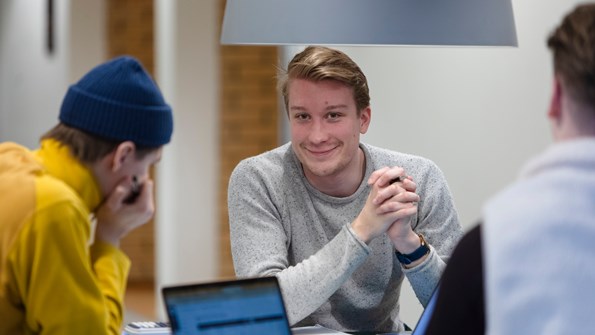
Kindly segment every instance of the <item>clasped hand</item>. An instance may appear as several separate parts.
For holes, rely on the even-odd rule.
[[[401,236],[405,236],[411,232],[411,217],[417,213],[417,204],[421,198],[415,193],[416,189],[416,185],[412,178],[406,175],[404,169],[397,167],[385,167],[372,173],[367,183],[372,187],[370,193],[362,210],[352,225],[352,228],[359,237],[368,244],[373,239],[383,234],[388,232],[391,239]]]

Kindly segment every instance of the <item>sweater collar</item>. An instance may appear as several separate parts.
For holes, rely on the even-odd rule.
[[[554,168],[560,165],[568,166],[569,164],[577,167],[584,166],[590,169],[595,163],[595,138],[583,138],[572,140],[558,142],[550,146],[545,152],[529,161],[520,172],[520,179],[528,178],[532,176],[537,175],[544,171]]]
[[[102,200],[99,184],[93,175],[90,169],[84,165],[71,154],[68,147],[53,139],[46,139],[41,142],[41,146],[38,150],[34,151],[36,157],[46,169],[49,174],[56,178],[61,180],[71,187],[80,197],[92,213],[97,208]]]

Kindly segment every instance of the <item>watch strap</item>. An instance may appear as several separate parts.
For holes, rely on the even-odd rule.
[[[395,251],[396,256],[400,263],[407,265],[418,260],[427,254],[430,250],[425,239],[421,233],[416,234],[419,236],[421,244],[417,249],[412,252],[407,254],[403,254],[396,250]]]

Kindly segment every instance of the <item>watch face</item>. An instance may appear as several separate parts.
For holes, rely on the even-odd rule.
[[[416,234],[419,236],[421,245],[423,245],[427,246],[427,243],[424,236],[422,236],[424,235],[420,233]]]

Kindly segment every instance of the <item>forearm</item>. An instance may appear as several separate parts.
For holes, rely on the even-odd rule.
[[[108,313],[108,328],[111,334],[119,334],[124,312],[123,307],[123,302],[130,265],[130,261],[121,251],[106,243],[96,242],[91,248],[91,254],[93,267],[99,287],[104,297],[105,308]]]
[[[420,302],[425,306],[439,281],[450,255],[463,233],[454,204],[453,200],[443,175],[435,165],[432,170],[422,180],[423,184],[420,188],[422,194],[417,222],[412,224],[415,233],[423,235],[431,250],[429,255],[419,264],[403,271],[409,280]]]
[[[420,303],[425,307],[427,304],[435,288],[439,281],[446,264],[439,256],[435,249],[430,245],[430,252],[424,261],[420,264],[412,268],[401,268],[409,281]]]
[[[339,233],[328,244],[308,258],[295,265],[274,273],[279,279],[288,314],[289,321],[292,326],[315,311],[336,292],[351,275],[365,260],[369,253],[369,249],[359,241],[348,231],[347,227],[343,227]],[[259,275],[269,275],[273,273],[263,273]],[[257,266],[262,267],[262,263]]]

